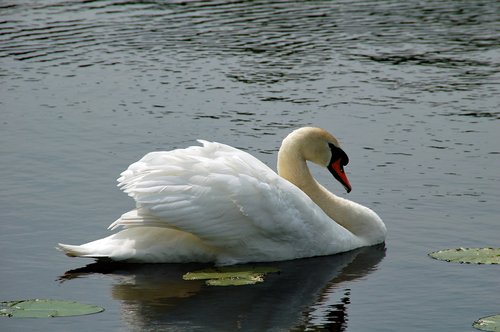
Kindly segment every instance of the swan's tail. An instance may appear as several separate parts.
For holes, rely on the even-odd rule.
[[[123,231],[104,238],[100,239],[80,245],[58,244],[57,248],[63,252],[68,256],[73,257],[95,258],[98,259],[107,258],[118,261],[125,260],[132,258],[136,255],[138,242],[133,237],[140,232],[136,231]]]
[[[89,248],[84,245],[71,245],[59,243],[56,248],[57,249],[61,251],[66,255],[70,257],[78,257],[99,258],[104,258],[109,256],[103,255],[98,255]]]
[[[100,259],[107,258],[118,261],[127,260],[132,260],[137,257],[138,251],[154,246],[155,240],[158,240],[158,234],[163,234],[164,232],[157,230],[152,231],[151,227],[158,226],[164,226],[165,224],[158,221],[158,219],[152,217],[139,215],[137,208],[124,214],[117,220],[108,227],[112,230],[121,226],[128,228],[135,228],[134,230],[127,229],[107,237],[80,245],[71,245],[59,243],[56,248],[70,257],[79,257]]]
[[[216,254],[215,249],[203,243],[200,239],[189,233],[171,229],[158,227],[131,227],[110,236],[80,245],[74,245],[60,244],[56,247],[70,257],[80,257],[100,259],[109,259],[115,261],[161,263],[198,262],[210,262],[215,260]]]

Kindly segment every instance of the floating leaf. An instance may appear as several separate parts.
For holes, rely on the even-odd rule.
[[[104,311],[101,307],[70,301],[46,299],[32,299],[30,300],[25,300],[0,302],[0,316],[19,318],[45,318],[52,317],[75,316],[92,314]]]
[[[494,315],[481,318],[474,322],[473,327],[480,330],[485,331],[500,331],[500,314],[498,315]]]
[[[207,280],[205,284],[212,286],[235,286],[255,284],[264,281],[264,276],[268,273],[280,272],[277,268],[271,267],[259,267],[237,266],[228,267],[210,268],[186,273],[183,277],[184,280]]]
[[[433,252],[429,254],[429,256],[436,259],[445,261],[449,262],[453,262],[471,264],[500,264],[500,248],[460,248],[456,249],[449,249]]]

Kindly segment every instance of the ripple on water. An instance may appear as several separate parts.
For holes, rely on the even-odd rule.
[[[401,110],[401,104],[418,104],[424,99],[429,103],[439,104],[443,115],[498,119],[491,96],[496,93],[500,63],[495,51],[499,36],[493,33],[485,34],[498,28],[498,3],[469,3],[456,6],[447,2],[410,2],[381,4],[377,1],[354,3],[350,1],[330,2],[319,1],[303,2],[234,1],[145,2],[121,1],[91,2],[67,2],[54,0],[42,3],[5,5],[0,30],[0,57],[26,64],[37,63],[38,74],[29,76],[13,69],[3,69],[3,76],[37,83],[44,80],[51,67],[64,67],[63,77],[76,77],[81,69],[111,67],[120,72],[131,71],[140,90],[159,100],[162,91],[150,92],[141,81],[148,80],[153,84],[183,89],[184,98],[191,98],[185,91],[220,92],[215,98],[222,96],[227,89],[237,88],[241,97],[238,101],[250,104],[256,101],[271,104],[287,104],[299,106],[292,112],[311,111],[309,107],[328,111],[350,105],[354,108],[383,107],[393,111]],[[194,119],[225,119],[224,114],[193,114]],[[452,99],[468,100],[461,92],[467,92],[469,99],[458,112]],[[344,92],[359,89],[361,94],[354,99]],[[366,86],[377,86],[383,90],[365,93]],[[238,86],[258,86],[250,91],[241,91]],[[352,110],[351,115],[362,118],[367,116]],[[151,115],[161,117],[169,114],[152,111]],[[478,98],[487,102],[477,104]],[[438,98],[426,98],[427,94]]]

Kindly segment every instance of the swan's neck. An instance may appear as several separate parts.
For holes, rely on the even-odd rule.
[[[278,154],[278,174],[298,187],[306,194],[335,222],[347,229],[355,235],[363,238],[370,242],[379,243],[380,239],[385,237],[385,226],[376,213],[369,209],[354,202],[337,196],[333,194],[317,182],[311,174],[307,163],[300,150],[300,147],[290,143],[285,140]]]
[[[290,149],[284,145],[280,150],[278,156],[278,163],[277,167],[279,175],[295,185],[299,188],[313,200],[329,217],[338,223],[347,228],[348,224],[343,208],[342,201],[346,201],[345,200],[331,193],[318,183],[311,174],[306,161],[296,149]]]

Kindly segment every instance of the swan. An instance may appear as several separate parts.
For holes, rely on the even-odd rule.
[[[334,136],[322,129],[314,127],[302,127],[291,132],[283,141],[278,153],[277,173],[250,154],[225,144],[200,140],[201,145],[176,150],[151,152],[130,166],[121,175],[118,186],[136,201],[136,208],[124,214],[108,227],[112,230],[121,227],[120,231],[110,236],[81,245],[58,244],[58,248],[68,256],[131,262],[158,263],[212,262],[219,266],[251,262],[279,261],[334,254],[385,242],[386,228],[380,217],[369,208],[331,193],[315,180],[309,170],[307,160],[326,168],[350,192],[351,186],[344,170],[349,160]]]

